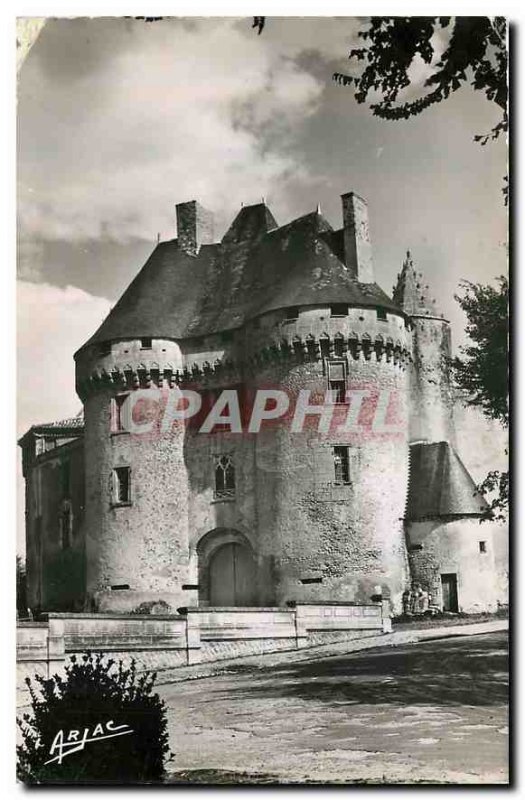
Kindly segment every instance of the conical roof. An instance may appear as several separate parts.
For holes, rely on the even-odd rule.
[[[242,208],[220,243],[202,245],[196,255],[186,253],[176,240],[159,243],[144,266],[91,339],[83,346],[115,340],[146,337],[176,339],[190,338],[239,327],[247,320],[267,311],[298,305],[341,303],[364,307],[383,307],[401,314],[400,309],[376,283],[360,284],[353,276],[352,269],[344,263],[342,231],[335,231],[319,212],[314,212],[280,227],[264,203]]]
[[[409,488],[406,515],[406,519],[412,521],[424,519],[454,516],[482,516],[488,511],[488,505],[484,497],[477,492],[475,483],[458,455],[447,441],[430,443],[418,443],[410,445],[410,461]]]
[[[393,290],[393,299],[402,309],[406,313],[411,316],[443,316],[436,306],[436,302],[430,295],[429,290],[422,273],[416,271],[410,251],[408,251],[401,271],[398,276],[397,283]]]

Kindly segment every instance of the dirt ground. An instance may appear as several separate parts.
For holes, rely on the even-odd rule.
[[[394,647],[382,647],[362,652],[293,662],[265,668],[263,656],[255,666],[240,663],[221,675],[159,687],[168,705],[171,749],[175,754],[170,781],[179,783],[404,783],[503,784],[508,782],[508,654],[506,633],[492,633]]]

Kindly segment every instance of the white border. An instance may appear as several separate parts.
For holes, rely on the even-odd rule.
[[[199,0],[165,0],[122,2],[66,2],[55,0],[21,0],[2,4],[0,11],[0,56],[1,128],[2,138],[0,174],[2,264],[0,270],[1,323],[4,383],[0,403],[3,436],[1,486],[3,578],[0,585],[2,617],[2,645],[3,657],[0,661],[0,685],[6,696],[2,705],[2,731],[0,756],[3,796],[8,797],[25,789],[14,784],[15,645],[14,601],[16,536],[15,478],[14,461],[16,455],[15,430],[15,204],[15,21],[17,16],[120,16],[124,15],[175,16],[247,16],[246,1],[214,2]],[[292,3],[281,0],[259,0],[253,4],[255,11],[271,16],[339,16],[450,14],[479,16],[505,15],[518,28],[514,58],[514,81],[517,87],[514,99],[515,135],[514,196],[522,186],[517,171],[517,134],[521,109],[517,108],[523,84],[523,58],[519,57],[518,39],[522,38],[523,3],[464,0],[439,4],[422,4],[420,0],[401,3],[355,0],[326,0],[322,3]],[[517,739],[517,723],[524,720],[523,691],[518,692],[524,629],[519,618],[520,602],[518,573],[523,574],[523,547],[518,546],[525,529],[521,511],[516,508],[514,522],[514,554],[519,557],[514,564],[515,600],[514,663],[514,735]],[[514,338],[515,355],[514,374],[515,409],[518,415],[523,394],[525,346],[521,320],[525,313],[525,279],[517,277],[525,265],[520,263],[517,238],[521,220],[515,212],[513,249],[515,306],[517,311]],[[525,481],[515,473],[514,497],[519,498],[525,495]],[[517,740],[515,746],[515,781],[521,780]],[[516,461],[523,441],[521,427],[516,437],[514,454]],[[109,795],[109,789],[84,790],[90,794]],[[331,789],[311,787],[307,792],[324,793]],[[426,793],[432,788],[410,788],[411,792]],[[366,788],[369,797],[384,790]],[[449,790],[449,798],[464,790],[458,788]],[[182,787],[172,787],[179,794],[189,792]],[[57,790],[46,790],[47,796],[55,796]],[[359,787],[350,786],[351,792],[360,791]],[[149,793],[156,790],[145,788],[141,791]],[[514,422],[518,429],[519,415]]]

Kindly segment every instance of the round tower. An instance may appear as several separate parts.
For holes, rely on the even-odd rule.
[[[157,429],[162,416],[155,406],[164,404],[163,389],[173,385],[177,373],[182,367],[180,348],[175,341],[147,337],[97,342],[86,346],[76,355],[77,391],[84,404],[85,433],[86,505],[85,509],[87,594],[92,608],[98,610],[129,611],[161,599],[174,609],[188,601],[181,588],[186,581],[188,561],[188,488],[184,457],[184,427],[175,425],[163,433]]]
[[[429,295],[422,273],[416,271],[410,253],[408,251],[393,294],[395,301],[410,318],[412,330],[412,362],[410,370],[410,442],[430,442],[447,441],[453,444],[455,439],[453,420],[453,400],[450,375],[451,341],[450,324],[437,309],[435,301]]]
[[[397,609],[409,574],[402,520],[408,483],[408,452],[407,365],[409,358],[409,343],[403,315],[391,309],[334,304],[294,308],[296,319],[286,319],[286,309],[263,316],[249,334],[253,350],[251,363],[253,388],[274,387],[286,392],[290,402],[288,416],[261,428],[254,441],[257,482],[257,512],[261,558],[273,580],[263,582],[267,589],[260,602],[313,601],[370,602],[371,597],[382,593]]]
[[[351,192],[343,197],[343,230],[327,236],[320,213],[301,220],[308,233],[303,236],[314,243],[316,257],[301,257],[301,287],[293,285],[292,277],[257,319],[246,327],[252,387],[256,389],[271,387],[286,391],[290,403],[288,415],[262,428],[254,440],[257,481],[257,510],[259,546],[268,577],[262,602],[311,601],[370,602],[371,597],[383,595],[398,611],[409,574],[403,523],[408,481],[408,365],[410,358],[410,335],[404,314],[374,282],[366,202]],[[338,257],[337,263],[321,243],[328,240]]]

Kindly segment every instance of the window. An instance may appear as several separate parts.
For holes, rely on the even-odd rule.
[[[235,470],[232,456],[228,454],[214,456],[215,462],[215,497],[220,498],[235,497]]]
[[[113,432],[116,432],[128,430],[128,426],[126,423],[126,415],[124,407],[124,404],[129,394],[121,394],[113,398],[112,419],[112,428]]]
[[[150,337],[144,337],[146,338],[141,338],[140,343],[141,341],[141,349],[152,349],[152,338]]]
[[[346,402],[346,391],[347,387],[346,376],[346,364],[344,360],[336,361],[337,360],[327,361],[327,366],[328,388],[335,393],[335,402],[343,404]]]
[[[118,467],[113,470],[114,482],[114,505],[131,504],[130,466]]]
[[[387,314],[385,309],[383,308],[378,308],[376,309],[377,319],[383,321],[387,321]]]
[[[349,448],[346,446],[333,446],[333,455],[335,479],[334,483],[338,485],[343,484],[350,484],[349,455]]]
[[[330,307],[330,317],[344,317],[348,315],[348,304],[331,304]]]
[[[294,306],[295,307],[288,307],[285,312],[286,316],[284,321],[293,321],[298,319],[299,313],[299,308]]]
[[[229,343],[233,341],[233,332],[231,331],[224,331],[220,333],[220,342],[224,344]]]
[[[482,553],[486,553],[487,551],[487,542],[485,541],[479,541],[479,552]]]
[[[72,511],[68,502],[64,506],[60,514],[59,523],[60,543],[63,550],[67,549],[71,547],[72,531]]]

